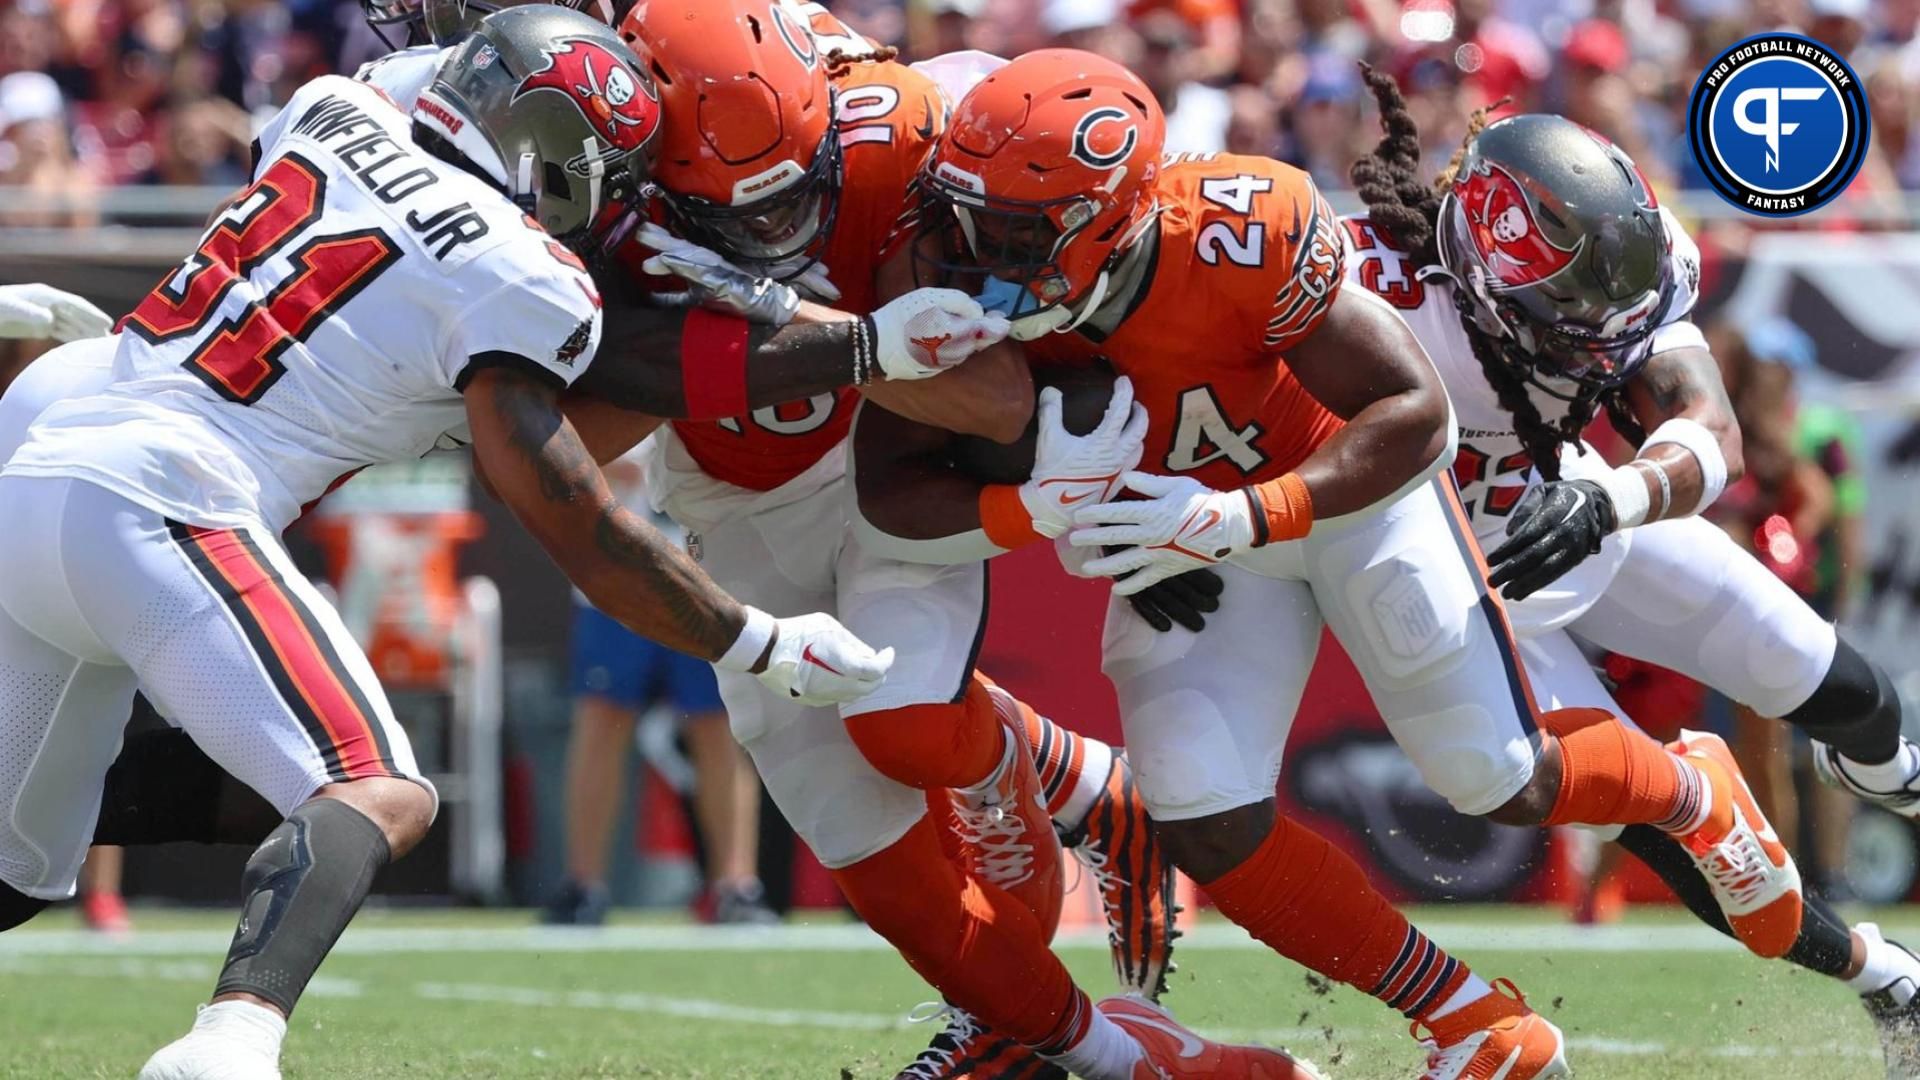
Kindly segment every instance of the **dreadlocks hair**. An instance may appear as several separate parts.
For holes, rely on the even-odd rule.
[[[836,48],[828,51],[824,59],[827,73],[829,77],[839,76],[854,64],[866,62],[881,63],[895,60],[899,54],[899,49],[891,46],[873,44],[867,49],[856,52],[849,52]]]
[[[1360,71],[1376,102],[1384,135],[1373,150],[1353,164],[1350,175],[1357,193],[1367,207],[1369,220],[1421,268],[1442,265],[1437,246],[1438,218],[1444,192],[1451,186],[1468,146],[1488,124],[1490,113],[1508,103],[1506,98],[1473,111],[1465,138],[1439,177],[1431,185],[1420,180],[1421,148],[1417,129],[1395,79],[1362,62]],[[1518,365],[1507,360],[1502,345],[1463,316],[1462,325],[1480,368],[1540,475],[1551,482],[1560,479],[1559,448],[1564,442],[1580,447],[1580,436],[1603,402],[1613,427],[1637,446],[1646,436],[1618,391],[1571,401],[1567,415],[1557,423],[1548,424],[1535,404]]]
[[[1375,97],[1384,135],[1373,151],[1357,160],[1350,170],[1351,180],[1368,209],[1370,221],[1386,232],[1420,267],[1440,264],[1436,243],[1437,222],[1441,201],[1441,189],[1420,181],[1421,148],[1417,129],[1394,78],[1361,62],[1361,75]]]

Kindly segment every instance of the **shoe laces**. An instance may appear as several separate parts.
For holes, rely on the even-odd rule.
[[[956,801],[954,808],[962,841],[975,850],[974,867],[983,879],[1004,889],[1025,882],[1033,873],[1034,846],[1025,841],[1026,823],[1022,817],[1002,804],[990,804],[975,808]]]
[[[898,1074],[895,1080],[941,1080],[957,1065],[968,1042],[982,1033],[983,1029],[970,1013],[943,1002],[926,1002],[916,1006],[907,1016],[910,1023],[945,1021],[945,1029],[934,1036],[929,1046]]]
[[[1069,849],[1075,861],[1086,869],[1103,896],[1103,913],[1109,933],[1110,943],[1118,944],[1123,934],[1123,927],[1119,917],[1116,904],[1111,901],[1129,884],[1109,867],[1110,858],[1098,839],[1089,839],[1079,845]]]
[[[1742,815],[1727,836],[1700,858],[1700,864],[1716,891],[1725,896],[1735,908],[1748,908],[1759,903],[1774,886],[1772,879],[1778,869],[1764,850],[1756,833]]]
[[[1428,1053],[1426,1067],[1419,1080],[1458,1080],[1486,1042],[1494,1028],[1512,1014],[1509,1010],[1494,1018],[1487,1026],[1467,1031],[1445,1047],[1440,1044],[1440,1034],[1430,1022],[1415,1020],[1409,1024],[1409,1032]],[[1444,1028],[1454,1026],[1449,1022],[1456,1018],[1463,1019],[1466,1011],[1493,1005],[1489,998],[1496,995],[1526,1009],[1526,998],[1508,978],[1496,978],[1489,982],[1490,994],[1466,1005],[1437,1022]],[[1426,1030],[1426,1038],[1421,1036],[1422,1029]]]

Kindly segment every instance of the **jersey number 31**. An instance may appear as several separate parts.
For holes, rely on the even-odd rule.
[[[294,343],[305,341],[324,321],[401,257],[401,251],[376,227],[308,238],[287,256],[289,272],[262,297],[221,322],[190,354],[183,366],[227,400],[246,405],[258,401],[286,370],[278,356]],[[253,275],[320,217],[324,206],[325,177],[314,165],[292,153],[275,161],[256,183],[239,194],[211,225],[193,255],[146,296],[121,327],[155,345],[200,334],[235,285]]]

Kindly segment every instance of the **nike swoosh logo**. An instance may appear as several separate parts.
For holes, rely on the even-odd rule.
[[[1191,1033],[1176,1025],[1156,1017],[1146,1016],[1134,1013],[1125,1013],[1111,1018],[1122,1024],[1149,1027],[1175,1037],[1179,1044],[1181,1058],[1197,1058],[1205,1052],[1206,1045]]]
[[[826,670],[835,675],[843,675],[845,674],[822,660],[814,652],[810,643],[803,649],[802,660]]]
[[[932,102],[923,97],[923,104],[925,119],[923,125],[914,128],[916,134],[923,140],[932,138],[935,130],[934,117],[934,111]]]
[[[1059,478],[1042,482],[1041,488],[1054,487],[1059,489],[1055,494],[1057,504],[1063,508],[1071,508],[1081,503],[1105,498],[1118,474],[1112,474],[1106,477],[1092,478]]]
[[[1298,203],[1293,204],[1293,221],[1291,231],[1284,235],[1284,242],[1290,246],[1297,244],[1302,234],[1300,210]]]

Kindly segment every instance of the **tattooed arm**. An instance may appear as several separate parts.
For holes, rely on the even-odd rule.
[[[689,558],[642,519],[623,508],[610,491],[599,468],[560,408],[557,389],[519,368],[498,365],[475,374],[464,391],[476,458],[500,498],[595,606],[640,635],[696,657],[713,661],[723,655],[741,632],[746,617],[741,605],[717,586]]]
[[[1626,399],[1636,419],[1651,433],[1668,421],[1681,417],[1698,423],[1713,436],[1725,461],[1727,483],[1738,479],[1744,472],[1741,434],[1716,361],[1707,349],[1687,346],[1654,355],[1625,388]],[[1660,464],[1669,478],[1671,496],[1666,514],[1650,513],[1648,521],[1683,516],[1699,506],[1704,488],[1702,465],[1693,453],[1678,443],[1662,442],[1646,447],[1636,459]],[[1643,467],[1653,509],[1658,510],[1662,500],[1657,477]]]

